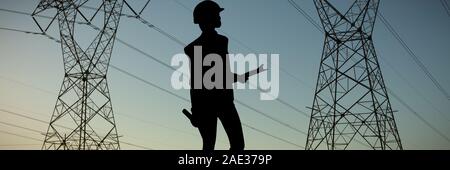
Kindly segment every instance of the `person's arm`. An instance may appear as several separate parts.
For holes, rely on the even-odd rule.
[[[266,71],[268,70],[263,67],[265,65],[261,65],[261,66],[254,70],[253,70],[241,75],[234,73],[234,82],[238,82],[238,81],[242,83],[246,83],[251,76],[258,74],[262,72]]]
[[[233,72],[234,78],[234,83],[238,82],[245,83],[248,81],[249,77],[253,76],[254,75],[258,74],[267,70],[263,68],[263,65],[260,66],[260,67],[256,69],[241,75],[234,73]],[[224,37],[224,43],[226,47],[226,54],[228,54],[228,42],[229,42],[228,38]]]

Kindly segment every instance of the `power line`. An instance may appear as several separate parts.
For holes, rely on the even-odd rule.
[[[16,112],[9,111],[4,109],[0,109],[0,112],[8,113],[9,114],[18,116],[24,118],[32,120],[46,124],[49,122],[41,120],[40,119],[36,119],[36,118],[21,114],[20,114]],[[59,126],[64,128],[66,127],[63,126]]]
[[[23,117],[29,119],[30,119],[44,123],[49,123],[47,122],[42,120],[36,119],[35,118],[26,116],[22,114],[20,114],[16,112],[6,112],[7,113],[18,116]],[[24,83],[19,81],[13,80],[12,80],[13,82],[22,84],[27,86],[28,87],[35,89],[40,89]],[[139,146],[128,142],[126,142],[120,141],[122,142],[129,145],[134,146]],[[67,129],[71,129],[68,127],[59,125],[54,125]],[[115,113],[122,116],[122,115],[126,115],[124,114],[119,113]],[[144,149],[150,149],[147,147],[140,147]],[[127,135],[132,138],[137,139],[137,138]],[[4,111],[4,113],[7,110],[1,110],[0,108],[0,111]],[[15,126],[11,124],[10,124],[10,126]],[[7,124],[8,123],[2,122],[5,124]],[[55,94],[53,93],[48,93],[51,94]],[[141,120],[139,119],[134,119],[137,120]],[[13,106],[12,106],[10,107],[15,107]],[[29,112],[27,113],[32,113],[30,112]],[[34,114],[39,114],[37,113],[36,113]],[[44,115],[42,114],[41,114],[39,115]],[[148,123],[146,124],[151,124],[149,123]],[[0,77],[1,79],[1,75]],[[2,123],[1,121],[0,123]],[[167,128],[166,126],[165,128]]]
[[[301,6],[296,3],[296,2],[292,0],[288,0],[289,4],[295,8],[303,17],[307,19],[307,21],[313,25],[319,32],[324,33],[324,31],[320,25],[320,24],[315,21],[305,10],[301,8]],[[299,78],[292,74],[288,72],[285,73],[289,75],[289,76],[297,80],[297,81],[302,83],[308,86],[310,86],[306,84],[306,83]]]
[[[153,125],[168,129],[173,131],[180,132],[194,136],[198,136],[194,134],[193,133],[189,133],[185,131],[180,130],[175,128],[170,127],[155,123],[156,122],[151,122],[141,119],[125,114],[117,112],[115,112],[115,114],[126,117],[132,120],[141,122],[148,125]],[[26,87],[31,88],[35,90],[38,90],[42,88],[35,87],[31,85],[15,80],[11,79],[6,79],[8,80],[12,80],[12,82],[16,83],[20,83],[20,84],[25,86]],[[2,105],[15,108],[17,109],[21,109],[19,108],[11,105],[3,104],[0,103],[0,105]],[[21,110],[28,113],[38,114],[40,115],[44,115],[46,114],[39,113],[35,113],[24,110]],[[132,138],[140,140],[138,138],[128,135],[126,136]],[[46,93],[54,95],[56,93],[46,92],[47,90],[45,92]],[[68,127],[61,126],[64,128],[68,129]],[[2,78],[1,75],[0,78]],[[20,115],[19,115],[17,116],[22,116]]]
[[[40,133],[38,134],[43,134],[44,132],[29,128],[26,127],[13,124],[1,121],[0,122],[2,124],[7,125],[9,126],[18,128],[26,130],[33,132]],[[143,146],[130,143],[128,142],[122,141],[120,142],[131,146],[132,146],[144,149],[153,150],[152,148],[147,147]],[[28,138],[29,137],[23,136],[20,137],[24,137]],[[42,141],[38,139],[36,139],[39,141]],[[0,111],[3,111],[1,108]],[[9,111],[8,113],[10,113]]]
[[[431,74],[425,66],[415,54],[407,45],[406,43],[399,35],[381,13],[379,13],[381,20],[391,33],[399,42],[405,49],[410,55],[416,63],[428,76],[433,82],[438,89],[446,96],[448,96],[447,92],[445,91]],[[406,108],[416,116],[417,118],[443,138],[450,142],[450,139],[445,135],[441,132],[424,118],[401,98],[392,91],[393,90],[388,89],[389,93],[395,98]],[[390,62],[386,62],[389,67],[394,70],[394,71],[400,78],[420,95],[422,99],[423,99],[431,105],[437,112],[441,113],[441,116],[448,120],[449,120],[446,116],[434,107],[422,94],[422,93],[412,86],[410,82],[405,79],[393,66],[388,63]]]
[[[42,135],[43,132],[39,131],[34,129],[28,128],[21,126],[9,123],[1,121],[0,120],[0,124],[8,125],[9,126],[18,128],[34,132],[38,133]]]
[[[243,127],[244,126],[256,131],[257,132],[267,135],[281,141],[289,144],[293,144],[295,146],[299,146],[297,147],[303,148],[303,147],[287,140],[279,137],[277,137],[261,130],[250,125],[243,123]],[[48,124],[48,122],[41,120],[28,116],[7,110],[3,109],[0,109],[0,111],[6,113],[18,116],[32,120],[40,122],[46,124]],[[127,142],[126,142],[122,140],[121,143],[123,143],[134,146],[139,147],[145,149],[152,149],[147,147],[141,146]],[[59,125],[55,125],[68,129],[70,129],[70,128],[63,126]],[[30,128],[27,128],[23,127],[23,128],[28,130]],[[2,122],[0,122],[0,123],[4,123]],[[16,126],[15,124],[14,126]],[[38,132],[40,132],[39,130]],[[39,141],[41,141],[40,139]]]
[[[294,145],[303,149],[306,147],[304,147],[289,141],[282,138],[278,137],[266,132],[251,126],[243,123],[243,127],[244,126],[248,128],[261,133],[272,137],[273,138],[277,139],[286,143],[288,143],[292,145]]]
[[[125,117],[132,120],[140,122],[144,124],[156,126],[160,127],[176,132],[182,133],[193,136],[197,137],[198,135],[186,131],[171,127],[167,126],[157,123],[145,120],[140,118],[125,114],[119,113],[116,112],[117,115]]]
[[[178,1],[178,0],[174,0],[172,1],[176,3],[185,9],[186,10],[192,12],[192,10],[184,4]]]
[[[146,20],[141,17],[140,14],[135,13],[137,14],[135,15],[125,14],[121,14],[121,16],[122,16],[130,18],[139,20],[142,23],[148,27],[155,30],[156,31],[172,40],[180,45],[184,46],[187,45],[187,44],[178,39],[172,35],[166,32],[157,26]],[[81,8],[83,8],[92,10],[96,10],[98,9],[93,7],[87,6],[81,6]]]
[[[45,133],[44,132],[29,128],[22,126],[17,125],[5,122],[0,121],[1,124],[4,124],[9,126],[18,128],[23,129],[29,131],[35,132],[41,134]],[[138,145],[131,143],[123,141],[120,142],[131,146],[137,147],[142,149],[153,150],[152,148],[147,147],[139,145]],[[36,139],[39,141],[42,141],[38,139]],[[25,136],[20,136],[23,137],[27,137]]]
[[[60,41],[53,37],[44,33],[39,33],[30,31],[26,31],[18,29],[13,28],[1,27],[0,26],[0,30],[10,31],[22,33],[36,35],[44,36],[51,40],[56,42],[59,43],[60,43]],[[0,10],[2,10],[1,8]]]
[[[318,30],[323,33],[325,32],[323,31],[321,26],[305,11],[295,2],[292,0],[288,0],[288,1],[291,5],[292,6],[302,15]]]
[[[324,31],[318,22],[317,22],[299,5],[296,2],[292,0],[288,0],[289,4],[295,8],[302,16],[320,32],[322,33],[326,33]],[[311,88],[315,88],[311,86],[295,76],[291,74],[290,76],[298,80],[296,81],[302,82],[307,86]],[[290,74],[289,72],[288,74]]]
[[[419,67],[432,82],[437,89],[441,92],[441,94],[445,96],[447,100],[450,100],[450,96],[449,94],[441,85],[431,73],[423,63],[420,59],[411,49],[392,26],[384,16],[380,13],[379,14],[381,20],[388,30],[394,37],[402,46],[404,48],[411,58]]]
[[[174,131],[179,132],[180,132],[194,136],[198,136],[197,135],[190,133],[174,128],[173,128],[159,124],[134,117],[124,114],[116,112],[114,113],[120,116],[123,116],[135,121],[139,121],[147,125],[154,125]],[[37,113],[32,112],[25,110],[23,110],[15,106],[5,104],[1,104],[0,102],[0,105],[2,105],[15,108],[16,109],[18,109],[30,114],[30,113],[38,115],[45,115],[47,114]],[[139,140],[141,140],[137,138],[130,135],[126,135],[127,137]],[[59,126],[66,129],[68,129],[70,128],[63,126]],[[50,93],[48,94],[52,94],[54,93]],[[22,115],[17,115],[20,116]],[[55,125],[58,126],[60,125]],[[32,88],[31,86],[30,88]],[[222,140],[221,142],[223,142]]]
[[[42,144],[0,144],[0,147],[16,147],[31,146],[39,146]]]
[[[254,111],[262,114],[266,117],[282,125],[302,134],[307,135],[307,133],[296,128],[275,118],[265,113],[261,112],[262,111],[255,109],[251,109]],[[244,103],[240,101],[235,101],[239,104],[245,106],[249,108],[253,108]]]
[[[186,134],[193,136],[198,136],[198,135],[191,133],[175,128],[174,128],[157,123],[145,120],[129,115],[118,112],[115,112],[115,114],[119,116],[123,116],[135,121],[138,121],[148,125],[157,126],[170,130],[175,131],[173,132],[178,132]],[[58,94],[49,91],[26,83],[13,79],[4,77],[0,75],[0,79],[3,79],[23,86],[26,87],[39,91],[43,92],[44,93],[53,95],[57,95]],[[7,105],[6,106],[14,107],[16,108],[18,107]],[[225,141],[221,140],[219,141],[225,143]],[[159,87],[155,85],[155,89]],[[132,137],[133,138],[137,139],[138,138]],[[4,105],[5,104],[0,104],[0,105]],[[43,115],[45,114],[41,114],[39,115]],[[146,80],[141,80],[144,81]]]
[[[129,72],[119,68],[113,65],[110,65],[112,68],[124,74],[142,82],[148,85],[158,89],[175,97],[187,102],[190,102],[190,100],[184,97],[172,92],[157,85],[151,82],[137,76]]]
[[[41,140],[36,138],[22,135],[14,133],[1,130],[0,129],[0,133],[8,134],[11,135],[20,137],[32,140],[41,142]]]
[[[131,146],[137,147],[138,148],[150,150],[154,150],[155,149],[151,148],[140,145],[133,144],[122,140],[121,143]]]
[[[118,42],[130,48],[131,49],[132,49],[148,58],[160,64],[165,67],[170,69],[175,70],[173,67],[168,64],[167,64],[161,60],[143,51],[128,43],[127,43],[124,41],[118,38],[116,38]]]
[[[57,93],[54,93],[50,91],[37,87],[35,87],[31,85],[25,83],[17,80],[5,77],[0,75],[0,79],[1,79],[12,82],[16,84],[18,84],[22,86],[34,89],[40,91],[44,93],[55,95]]]
[[[245,124],[242,124],[246,127],[253,130],[261,133],[272,137],[276,139],[295,146],[302,148],[304,148],[304,147],[297,144],[291,142],[282,138],[278,137],[266,132],[249,125]],[[15,127],[42,134],[44,132],[39,131],[29,128],[8,123],[2,122],[0,122],[0,123]],[[12,133],[11,132],[1,131],[0,129],[0,132],[9,134],[21,137],[38,141],[42,141],[38,139],[26,136]],[[140,148],[151,150],[153,150],[154,149],[143,146],[134,144],[127,142],[122,141],[121,143],[128,144],[126,145],[134,146]],[[0,111],[3,111],[3,109],[0,109]]]
[[[176,94],[167,90],[152,83],[135,75],[128,72],[112,65],[110,66],[116,69],[116,70],[136,79],[148,85],[161,90],[162,91],[167,93],[179,99],[189,103],[191,101],[190,100],[182,96]],[[291,126],[286,124],[281,121],[269,116],[266,114],[258,110],[247,105],[242,105],[245,104],[239,101],[236,101],[237,103],[249,108],[250,109],[280,124],[294,130],[303,134],[305,134],[305,132],[303,132],[300,130],[296,129]],[[254,130],[261,133],[264,132],[263,134],[267,135],[268,133],[251,126],[245,123],[242,123],[244,126],[249,127]],[[282,139],[278,137],[274,137],[274,135],[269,135],[267,136],[273,137],[278,140],[288,143],[288,144],[292,144],[292,142],[286,142],[288,140],[279,140]],[[297,146],[299,145],[294,145]]]
[[[145,83],[146,84],[151,86],[160,90],[176,97],[184,101],[189,102],[190,102],[190,100],[182,96],[176,94],[170,91],[156,85],[148,81],[128,72],[113,65],[111,65],[111,67],[127,75]],[[291,126],[264,113],[258,110],[254,109],[251,109],[254,111],[262,114],[272,120],[293,130],[303,134],[307,134],[306,133]],[[263,131],[244,123],[243,124],[243,125],[251,129],[269,136],[281,141],[285,142],[289,144],[293,144],[293,143],[281,138],[275,136]],[[42,122],[43,123],[47,123],[47,122],[30,117],[19,114],[15,114],[10,112],[7,112],[15,115]],[[18,81],[17,81],[13,81],[29,87],[31,86]],[[247,107],[251,107],[241,102],[237,102],[240,104]],[[0,109],[0,111],[7,111],[5,110],[4,110]],[[300,145],[295,144],[295,146],[299,146]],[[48,92],[46,89],[44,92]],[[303,147],[300,146],[302,149]],[[49,93],[52,94],[54,93]]]
[[[448,96],[448,94],[436,80],[427,69],[425,66],[415,54],[407,45],[406,43],[399,35],[381,13],[379,13],[381,20],[388,30],[394,36],[413,59],[420,68],[424,71],[428,78],[430,78],[435,86],[446,96]],[[450,139],[430,123],[424,118],[401,98],[392,91],[393,90],[388,89],[389,93],[395,98],[406,108],[416,116],[417,118],[443,138],[450,142]],[[405,79],[394,67],[389,64],[389,62],[386,62],[389,67],[394,70],[394,71],[397,75],[398,76],[410,86],[410,88],[414,89],[421,97],[423,99],[431,105],[437,112],[441,113],[441,116],[448,120],[449,120],[444,114],[436,109],[422,94],[422,93],[412,86],[410,82]],[[449,96],[448,99],[450,99]]]
[[[444,9],[449,17],[450,17],[450,8],[446,0],[440,0],[441,3],[444,8]]]
[[[134,117],[130,115],[125,114],[118,112],[116,112],[114,113],[120,116],[123,116],[136,121],[139,121],[145,124],[157,126],[171,130],[187,134],[194,136],[198,136],[197,135],[178,129],[170,127],[160,124],[153,122],[151,122]],[[0,79],[3,79],[23,86],[26,87],[39,91],[43,92],[44,93],[53,95],[57,95],[57,94],[41,88],[19,81],[14,79],[4,77],[0,75]]]
[[[446,140],[450,143],[450,138],[449,138],[440,131],[419,114],[410,106],[405,102],[398,96],[395,94],[389,89],[388,88],[389,93],[395,98],[403,105],[412,113],[419,119],[435,132]]]
[[[0,112],[7,113],[13,115],[14,115],[25,118],[39,122],[46,124],[50,123],[33,117],[27,116],[26,115],[11,111],[3,109],[0,108]],[[127,142],[123,141],[120,142],[122,143],[137,147],[138,146],[143,149],[152,149],[147,147],[141,146]],[[42,133],[40,134],[44,133],[40,131],[30,130],[32,129],[21,126],[23,127],[16,125],[10,125],[15,126],[23,129],[32,131]],[[54,125],[56,126],[63,127],[61,128],[72,129],[70,128],[65,126],[59,125]],[[41,142],[43,141],[39,139],[38,139],[37,140]],[[2,123],[4,123],[3,121]]]
[[[380,57],[384,62],[385,66],[386,65],[394,71],[394,73],[396,73],[398,77],[404,81],[409,87],[410,88],[421,98],[427,103],[437,112],[448,121],[450,121],[450,120],[447,115],[446,115],[441,111],[426,97],[425,96],[421,91],[413,86],[411,82],[410,82],[394,67],[390,64],[390,62],[385,59],[381,57]]]
[[[4,30],[18,32],[27,34],[42,35],[42,33],[34,32],[27,31],[18,29],[4,27],[0,27],[1,30]]]
[[[29,128],[22,126],[20,126],[0,121],[1,124],[3,124],[14,127],[30,131],[35,132],[41,134],[45,133],[40,131],[39,131]],[[0,131],[2,133],[6,133],[12,135],[18,136],[24,138],[30,139],[41,142],[39,139],[26,136],[12,133],[10,132]],[[154,149],[147,147],[130,143],[129,142],[121,141],[121,143],[136,147],[143,149],[152,150]],[[7,145],[10,146],[21,146],[19,145]],[[6,146],[4,145],[0,145],[1,146]],[[32,145],[36,145],[38,144],[34,144]]]

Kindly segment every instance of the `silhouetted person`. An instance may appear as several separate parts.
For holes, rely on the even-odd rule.
[[[191,88],[190,92],[191,98],[191,106],[192,116],[190,117],[192,124],[198,128],[203,140],[203,150],[208,151],[214,150],[216,140],[217,118],[221,121],[227,134],[230,144],[230,149],[235,151],[244,150],[244,140],[241,122],[237,111],[234,104],[234,98],[233,89],[226,89],[226,83],[235,83],[226,81],[227,73],[233,74],[235,81],[246,82],[251,75],[247,72],[244,76],[231,73],[230,68],[226,67],[228,49],[228,38],[217,33],[215,29],[221,27],[221,23],[220,12],[224,10],[216,3],[212,1],[206,0],[199,3],[194,10],[194,23],[199,25],[202,31],[201,35],[184,49],[190,59],[191,77]],[[209,54],[219,54],[223,62],[223,89],[218,89],[214,88],[210,90],[206,89],[202,82],[202,89],[195,89],[194,82],[196,76],[194,71],[195,67],[202,67],[203,76],[209,69],[213,67],[215,63],[210,66],[194,65],[194,47],[202,46],[202,61]],[[262,67],[257,70],[261,71]]]

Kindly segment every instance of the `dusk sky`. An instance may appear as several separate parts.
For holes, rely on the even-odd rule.
[[[296,108],[296,110],[277,101],[260,101],[258,90],[235,90],[235,98],[279,120],[304,132],[308,131],[309,116],[313,98],[325,35],[318,30],[286,0],[216,0],[225,10],[221,13],[222,27],[217,31],[230,39],[229,49],[230,53],[280,54],[280,67],[297,78],[296,79],[280,71],[280,89],[279,98]],[[43,36],[28,34],[0,29],[0,149],[41,149],[43,138],[51,116],[64,75],[63,64],[60,45]],[[404,149],[450,149],[450,101],[433,83],[389,31],[380,19],[376,21],[373,38],[386,85],[393,93],[404,101],[411,109],[391,95],[392,107]],[[190,108],[190,104],[173,96],[114,69],[108,71],[108,81],[112,103],[119,135],[122,149],[144,149],[130,144],[156,149],[176,150],[181,149],[201,149],[201,137],[180,111],[184,108]],[[450,92],[450,33],[450,15],[439,0],[381,0],[379,11],[388,21],[446,92]],[[276,150],[298,150],[305,146],[307,136],[261,115],[242,105],[236,104],[242,122],[284,140],[280,140],[247,127],[243,128],[247,149]],[[193,24],[192,11],[199,0],[152,0],[141,16],[165,32],[175,37],[185,44],[192,42],[201,32],[197,25]],[[122,17],[118,31],[117,37],[126,42],[170,65],[173,56],[183,52],[183,46],[135,19]],[[170,79],[173,71],[121,43],[115,42],[111,64],[131,73],[185,98],[189,98],[189,90],[176,90],[172,88]],[[0,27],[39,32],[38,28],[30,16],[0,10]],[[36,8],[39,0],[0,0],[0,8],[30,13]],[[312,0],[294,0],[316,22],[320,22]],[[219,122],[216,149],[228,149],[228,138]],[[76,37],[86,45],[92,38],[92,32],[78,31]],[[329,0],[339,9],[343,11],[350,6],[351,0]],[[57,25],[55,23],[48,33],[58,38]],[[143,5],[147,0],[133,0],[128,1],[138,7]],[[430,128],[424,121],[429,122],[434,129]],[[124,13],[131,13],[124,7]],[[416,114],[425,120],[420,120]]]

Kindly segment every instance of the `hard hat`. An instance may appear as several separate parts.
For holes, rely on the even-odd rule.
[[[219,13],[225,9],[223,8],[221,8],[216,2],[209,0],[205,0],[201,2],[195,7],[193,14],[194,16],[194,22],[195,24],[199,24],[201,21],[203,19],[214,14]]]

